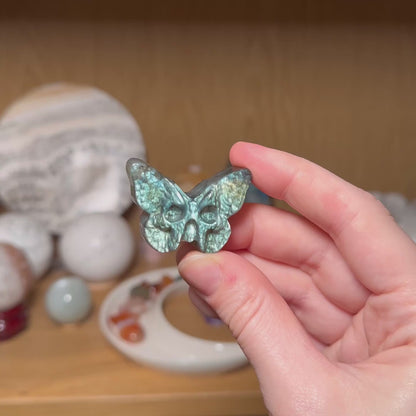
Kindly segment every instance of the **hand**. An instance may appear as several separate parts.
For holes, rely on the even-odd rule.
[[[346,182],[311,162],[283,152],[248,143],[236,143],[229,152],[232,165],[251,169],[255,186],[269,195],[285,201],[302,215],[296,215],[267,206],[248,204],[231,219],[232,233],[224,251],[214,254],[192,252],[179,254],[179,272],[191,286],[190,297],[205,314],[217,314],[229,327],[255,369],[268,410],[275,416],[354,415],[416,415],[416,246],[395,223],[384,207],[368,193]]]

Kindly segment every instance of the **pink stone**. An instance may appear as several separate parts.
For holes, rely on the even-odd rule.
[[[0,341],[7,339],[15,335],[24,329],[27,325],[28,318],[24,301],[34,281],[34,277],[29,263],[22,251],[9,244],[0,243]]]

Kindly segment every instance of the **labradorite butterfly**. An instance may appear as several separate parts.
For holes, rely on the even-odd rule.
[[[161,253],[176,250],[181,241],[194,242],[202,252],[217,252],[223,247],[231,234],[231,230],[228,218],[237,212],[243,204],[251,179],[251,173],[248,169],[229,168],[202,182],[188,192],[184,192],[179,186],[143,161],[139,159],[130,159],[127,163],[127,171],[130,181],[133,200],[144,210],[141,219],[142,233],[149,244]]]

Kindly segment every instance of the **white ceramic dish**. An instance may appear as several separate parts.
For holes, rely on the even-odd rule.
[[[110,343],[123,354],[136,362],[167,370],[180,372],[197,373],[228,371],[246,364],[247,359],[237,343],[231,342],[221,342],[205,340],[191,336],[180,331],[169,323],[163,312],[163,303],[167,296],[174,292],[187,290],[187,284],[183,281],[176,281],[162,290],[154,303],[140,318],[140,325],[144,328],[145,338],[140,343],[129,343],[113,332],[109,325],[108,318],[117,312],[120,305],[127,299],[132,288],[143,282],[156,283],[165,275],[175,278],[179,275],[175,267],[150,271],[131,278],[117,286],[105,299],[100,309],[99,320],[101,330]]]

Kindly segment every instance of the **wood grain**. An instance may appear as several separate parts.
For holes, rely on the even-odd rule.
[[[195,308],[189,299],[187,292],[180,292],[167,297],[163,306],[165,315],[168,321],[175,327],[184,333],[188,334],[195,337],[216,341],[227,342],[233,342],[234,340],[230,331],[224,324],[208,324],[207,322],[201,314],[195,314]],[[192,319],[188,318],[192,315]]]
[[[366,189],[395,190],[416,198],[415,178],[416,128],[416,8],[413,2],[403,2],[281,1],[161,1],[150,2],[121,0],[116,8],[113,1],[34,2],[23,0],[19,2],[4,1],[0,15],[0,110],[35,86],[57,81],[94,85],[110,93],[128,107],[142,128],[151,163],[164,173],[173,176],[186,170],[189,164],[200,164],[209,175],[225,166],[230,145],[236,140],[246,139],[295,153],[312,160]],[[247,415],[265,413],[255,375],[250,368],[223,375],[194,377],[164,373],[131,364],[109,346],[98,331],[96,316],[80,327],[57,328],[47,319],[42,304],[43,292],[58,272],[45,279],[34,294],[31,328],[16,339],[0,345],[0,413],[6,415],[93,414],[154,415]],[[109,287],[94,291],[94,300],[97,306]],[[139,263],[131,273],[153,267]]]
[[[190,20],[200,22],[222,21],[229,22],[253,21],[260,22],[287,22],[316,23],[370,22],[381,23],[414,22],[416,15],[416,9],[412,0],[378,0],[376,4],[371,0],[362,0],[355,2],[340,0],[320,0],[315,2],[308,0],[237,0],[212,0],[208,2],[204,0],[154,0],[150,2],[145,0],[120,0],[116,3],[112,0],[75,0],[59,2],[52,0],[22,0],[18,2],[11,0],[2,0],[2,7],[0,11],[0,18],[19,18],[24,17],[40,19],[75,19],[114,20],[114,19],[157,20],[166,22]]]
[[[116,97],[130,109],[142,128],[151,162],[165,174],[174,175],[193,163],[199,164],[210,174],[226,164],[229,146],[238,139],[246,139],[292,152],[311,159],[364,188],[401,191],[412,197],[416,196],[415,176],[416,126],[416,28],[400,19],[386,21],[386,16],[340,22],[336,14],[332,23],[327,7],[321,10],[326,19],[324,25],[314,21],[320,9],[302,9],[309,20],[263,21],[223,20],[217,9],[218,19],[204,21],[77,18],[36,18],[29,16],[4,19],[0,26],[0,75],[1,83],[0,109],[34,86],[55,81],[66,81],[98,86]]]
[[[0,344],[0,414],[10,416],[23,415],[27,416],[72,415],[84,416],[92,413],[106,415],[122,414],[127,416],[140,414],[151,415],[243,415],[264,414],[265,410],[255,374],[249,366],[229,373],[205,375],[191,375],[170,373],[135,364],[123,356],[110,345],[101,333],[98,326],[98,313],[101,302],[115,283],[91,285],[94,308],[93,314],[86,322],[75,325],[58,326],[49,319],[44,308],[44,295],[51,282],[66,272],[58,267],[37,285],[33,293],[30,310],[30,327],[16,337]],[[201,324],[201,316],[187,303],[172,299],[168,308],[171,322],[184,321],[178,327],[186,332],[212,339],[217,337],[218,332]],[[128,275],[134,275],[153,268],[174,265],[174,254],[164,256],[159,264],[150,264],[138,256]],[[137,230],[138,212],[134,208],[128,215],[132,227]]]

